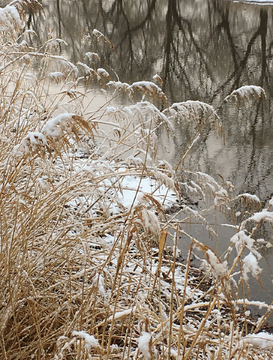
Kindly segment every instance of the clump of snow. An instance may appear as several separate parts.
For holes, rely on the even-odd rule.
[[[116,107],[112,106],[108,106],[107,108],[106,106],[105,113],[105,114],[109,114],[114,113],[119,111],[120,110]]]
[[[260,204],[260,198],[259,200],[258,196],[252,194],[246,193],[242,193],[244,194],[241,194],[237,197],[241,198],[239,197],[243,198],[248,201],[255,203],[255,202]]]
[[[265,209],[264,209],[260,212],[255,213],[245,221],[250,221],[252,220],[256,222],[265,221],[273,222],[273,212],[271,212]]]
[[[224,277],[228,274],[227,261],[224,261],[222,264],[219,259],[212,250],[208,249],[206,253],[208,258],[208,260],[216,276],[219,277],[223,278]]]
[[[237,254],[241,254],[244,248],[247,248],[250,252],[248,255],[244,257],[243,262],[243,279],[247,282],[248,278],[247,274],[250,273],[257,279],[259,279],[259,276],[262,270],[259,266],[257,261],[261,259],[261,255],[254,247],[254,241],[251,237],[246,235],[244,231],[240,231],[234,235],[231,239],[230,241],[235,244],[235,249],[236,247]]]
[[[51,72],[49,75],[50,80],[57,83],[62,80],[64,79],[64,74],[61,72]]]
[[[155,91],[160,93],[161,92],[162,92],[161,88],[154,83],[150,81],[137,81],[139,82],[135,82],[129,87],[131,88],[135,88],[141,91],[145,90],[149,92],[153,92]]]
[[[51,136],[55,138],[59,138],[63,136],[64,132],[65,131],[69,133],[70,133],[72,129],[72,125],[73,117],[76,114],[67,113],[63,113],[48,121],[44,126],[42,130],[45,135],[47,136]]]
[[[7,7],[1,8],[0,9],[0,31],[11,31],[15,29],[15,28],[23,30],[24,26],[24,25],[15,6],[9,5],[5,6]]]
[[[103,33],[96,29],[93,29],[93,35],[95,35],[97,37],[104,37]]]
[[[273,347],[273,334],[269,334],[264,332],[259,332],[261,333],[254,334],[250,334],[246,336],[240,341],[239,345],[241,348],[246,344],[250,344],[263,349],[272,349]]]
[[[246,299],[239,299],[236,301],[237,305],[244,305],[255,306],[259,308],[259,309],[263,309],[264,308],[270,311],[272,311],[273,310],[273,306],[269,305],[264,302],[258,301],[251,301],[245,298]]]
[[[99,293],[103,298],[106,305],[108,303],[106,298],[106,294],[104,282],[104,278],[102,274],[98,275],[99,274],[96,274],[93,280],[93,283],[97,285],[98,283],[98,291]]]
[[[38,132],[30,132],[27,136],[22,139],[21,143],[15,146],[13,150],[14,155],[17,156],[22,156],[27,155],[31,152],[33,151],[37,151],[39,147],[40,148],[45,147],[47,144],[47,140],[45,136],[42,133]]]
[[[251,253],[249,253],[243,260],[243,277],[246,282],[248,279],[248,273],[251,272],[253,277],[255,277],[257,280],[262,270],[259,266],[258,263],[257,258]]]
[[[83,331],[72,331],[72,335],[75,336],[77,336],[85,340],[86,343],[85,346],[89,351],[91,348],[92,347],[100,347],[98,340],[92,335],[90,335],[87,333]]]
[[[238,254],[239,254],[244,247],[247,247],[248,249],[252,249],[254,242],[254,240],[248,236],[246,235],[244,231],[240,231],[234,235],[230,240],[231,242],[235,244],[235,247]]]
[[[185,112],[188,116],[188,112],[191,111],[195,112],[197,110],[209,111],[212,113],[214,112],[214,108],[210,105],[206,103],[199,101],[187,100],[186,102],[174,103],[167,109],[164,111],[169,112],[172,114],[178,112]]]
[[[111,81],[106,84],[108,87],[112,87],[119,91],[127,91],[129,88],[129,84],[123,82],[117,81]]]
[[[108,319],[108,321],[112,320],[114,318],[116,320],[120,318],[124,317],[131,314],[135,309],[135,307],[121,311],[117,312],[113,315],[111,315]]]
[[[104,76],[105,77],[110,78],[110,76],[108,72],[104,69],[103,68],[99,68],[98,67],[97,72],[100,76]]]
[[[99,55],[97,53],[93,52],[88,52],[84,54],[86,55],[86,57],[91,61],[93,61],[94,58],[98,60],[100,60]]]
[[[245,85],[247,86],[243,86],[233,91],[227,98],[234,97],[239,100],[242,99],[244,99],[249,100],[250,96],[255,96],[253,97],[257,100],[262,97],[265,97],[265,93],[264,89],[259,86],[249,85]]]
[[[138,347],[140,351],[141,351],[144,356],[145,360],[147,360],[151,359],[151,355],[150,350],[152,338],[151,340],[151,334],[148,332],[142,332],[142,335],[139,337],[138,342]]]
[[[66,133],[71,133],[75,131],[74,126],[74,122],[76,115],[69,113],[63,113],[48,121],[43,127],[41,132],[35,131],[37,132],[31,132],[26,136],[22,139],[21,143],[14,147],[13,152],[15,156],[22,156],[27,155],[32,152],[36,151],[44,147],[48,144],[49,137],[56,139],[60,138]]]

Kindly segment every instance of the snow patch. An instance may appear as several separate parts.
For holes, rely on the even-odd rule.
[[[83,331],[72,331],[72,335],[75,336],[77,336],[85,340],[86,343],[85,346],[89,351],[91,348],[92,347],[100,347],[98,340],[92,335],[90,335],[87,333]]]
[[[273,347],[273,334],[269,334],[264,332],[262,332],[255,334],[251,334],[246,336],[240,341],[239,345],[241,348],[246,344],[250,344],[263,349],[272,349]]]
[[[147,360],[151,359],[150,349],[151,343],[151,334],[148,332],[142,332],[142,335],[139,337],[138,342],[138,347],[140,351],[141,351],[144,356],[145,360]]]

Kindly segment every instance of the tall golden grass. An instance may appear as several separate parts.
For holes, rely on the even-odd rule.
[[[38,50],[29,46],[26,38],[33,33],[24,31],[24,23],[29,7],[34,10],[41,7],[37,1],[17,0],[0,10],[1,35],[0,102],[1,121],[0,126],[0,166],[1,172],[0,195],[1,214],[0,221],[0,320],[0,358],[5,360],[24,359],[272,359],[270,337],[264,348],[245,335],[259,333],[272,311],[272,306],[249,300],[246,287],[248,272],[259,280],[258,252],[253,237],[260,223],[265,220],[272,221],[271,202],[266,210],[259,212],[259,198],[248,194],[233,196],[228,181],[220,185],[208,175],[182,168],[183,161],[205,126],[223,132],[216,109],[199,101],[168,105],[166,96],[154,82],[137,82],[130,85],[113,80],[107,72],[82,63],[77,66],[53,52],[62,39],[51,39]],[[184,226],[196,218],[203,222],[205,231],[214,231],[204,217],[209,208],[199,211],[190,204],[185,203],[174,213],[167,214],[170,206],[168,194],[172,193],[180,201],[182,186],[187,194],[192,192],[203,198],[209,197],[214,199],[213,207],[232,211],[233,204],[243,201],[256,209],[256,215],[242,218],[224,258],[219,258],[213,250],[187,233]],[[165,126],[172,137],[172,118],[182,118],[195,123],[195,133],[175,168],[157,156],[157,129]],[[259,87],[249,86],[237,90],[224,100],[224,104],[232,98],[250,101],[254,95],[259,102],[265,92]],[[95,78],[98,87],[110,94],[102,105],[92,108],[88,102],[94,89],[82,86]],[[187,236],[191,242],[186,261],[180,262],[178,256],[178,236]],[[247,309],[251,305],[266,309],[264,315],[254,321]],[[201,269],[193,267],[190,260],[196,248],[205,266]],[[128,105],[118,106],[116,101],[119,96],[128,96]],[[132,199],[126,204],[129,189],[135,182]],[[95,30],[94,36],[102,36],[105,43],[112,47],[105,36]],[[149,191],[142,186],[146,180],[153,184]],[[255,222],[256,226],[248,233],[248,224]],[[163,112],[157,109],[158,104],[166,106]],[[178,175],[178,170],[184,174],[183,183]],[[140,92],[143,101],[134,100]]]

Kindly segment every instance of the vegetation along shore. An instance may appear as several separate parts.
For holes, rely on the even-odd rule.
[[[261,287],[260,249],[272,246],[269,239],[260,239],[257,235],[262,224],[273,224],[273,198],[263,205],[254,194],[237,194],[230,182],[184,167],[184,162],[204,131],[213,131],[224,137],[219,110],[232,104],[249,107],[264,100],[266,93],[260,86],[244,86],[234,91],[215,108],[205,102],[189,101],[171,104],[162,90],[160,76],[128,84],[119,81],[118,75],[99,67],[100,52],[88,52],[82,62],[74,64],[58,53],[59,45],[65,45],[64,40],[50,37],[44,44],[36,44],[34,31],[27,26],[30,10],[33,17],[44,11],[38,0],[16,0],[0,10],[0,92],[0,149],[0,284],[0,358],[4,360],[45,359],[272,359],[273,338],[266,324],[273,311],[273,305],[253,300],[248,284],[249,277],[256,278],[257,290]],[[215,230],[205,217],[210,210],[229,213],[234,234],[223,256],[190,234],[188,229],[196,221],[203,224],[204,231],[214,236]],[[169,137],[174,137],[173,121],[190,122],[194,130],[190,142],[186,144],[180,160],[174,167],[158,155],[158,129],[165,126]],[[97,28],[85,34],[103,52],[105,48],[115,46]],[[180,243],[184,238],[189,244],[182,260]]]

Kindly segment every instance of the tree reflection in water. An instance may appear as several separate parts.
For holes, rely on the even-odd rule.
[[[115,79],[117,74],[120,80],[130,83],[139,80],[151,80],[156,73],[160,75],[163,81],[163,88],[169,99],[170,103],[188,100],[199,100],[217,106],[225,96],[240,86],[250,84],[264,87],[268,96],[267,101],[260,104],[251,104],[247,110],[243,108],[237,111],[234,106],[223,107],[221,113],[224,127],[226,142],[225,147],[213,133],[205,133],[198,146],[188,159],[190,163],[214,176],[218,173],[232,181],[238,191],[254,192],[264,200],[273,192],[273,185],[270,179],[272,172],[271,154],[273,146],[271,139],[273,134],[271,120],[273,86],[272,75],[273,62],[272,51],[273,38],[272,29],[272,7],[241,4],[220,0],[183,0],[142,0],[130,2],[122,0],[95,0],[91,1],[43,0],[47,15],[44,21],[39,18],[33,19],[33,27],[42,43],[50,30],[57,36],[62,36],[69,46],[60,49],[74,62],[87,60],[85,53],[91,50],[99,53],[101,61],[99,66],[107,69]],[[174,164],[178,162],[191,133],[186,124],[175,123],[176,138],[173,143],[165,134],[159,134],[162,139],[162,149],[166,154],[167,160]],[[99,43],[91,35],[94,27],[106,35],[114,45],[114,50]]]

